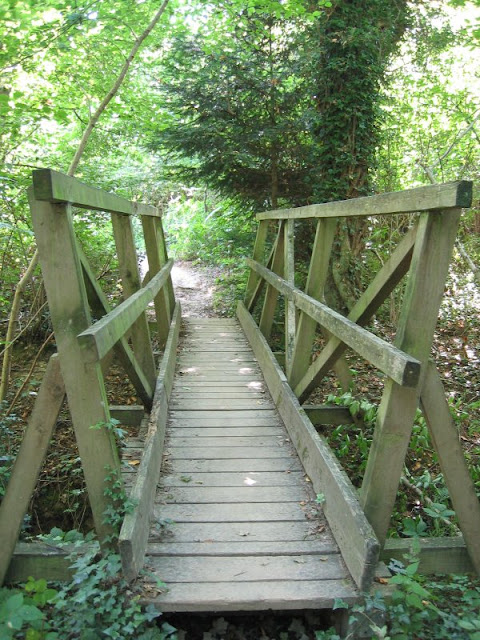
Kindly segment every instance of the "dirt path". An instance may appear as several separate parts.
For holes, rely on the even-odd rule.
[[[212,267],[194,265],[193,263],[184,261],[174,262],[171,274],[176,297],[181,303],[183,317],[214,317],[218,315],[214,309],[214,302],[213,298],[215,289],[215,279],[218,275],[218,270]]]

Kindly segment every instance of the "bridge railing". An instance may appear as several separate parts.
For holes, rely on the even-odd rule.
[[[168,260],[160,212],[156,207],[134,202],[90,186],[63,174],[47,169],[33,172],[33,186],[28,190],[31,214],[58,353],[49,364],[0,511],[0,532],[6,543],[0,555],[0,582],[4,575],[59,412],[66,394],[74,428],[96,531],[100,541],[105,540],[113,531],[105,520],[105,512],[110,503],[105,483],[113,474],[121,483],[119,454],[111,418],[128,414],[127,406],[110,411],[104,380],[114,352],[147,411],[151,410],[159,386],[147,308],[153,301],[157,343],[160,348],[168,346],[174,323],[177,336],[180,311],[176,307],[170,273],[174,261]],[[74,224],[74,209],[97,210],[110,214],[124,301],[112,310],[77,239]],[[140,277],[132,216],[140,217],[149,270],[142,285]],[[162,361],[159,369],[163,372],[161,393],[172,368],[171,355],[165,348],[164,360],[169,359],[168,376]],[[154,465],[160,467],[161,443],[157,443]],[[154,412],[159,413],[159,407],[153,407]],[[165,393],[160,401],[166,403]]]
[[[385,541],[417,409],[420,405],[429,428],[432,441],[438,453],[440,465],[474,566],[480,572],[480,506],[450,414],[442,383],[430,356],[434,333],[462,208],[471,206],[472,183],[461,181],[375,196],[257,214],[259,223],[253,258],[248,260],[250,272],[242,314],[248,312],[258,317],[258,328],[264,339],[270,341],[279,295],[284,296],[285,376],[299,402],[303,403],[333,368],[340,377],[347,367],[341,358],[348,347],[386,375],[386,381],[360,493],[360,503],[380,543]],[[324,300],[337,224],[345,217],[391,216],[414,213],[413,223],[346,317],[329,307]],[[408,276],[394,344],[381,339],[364,327],[405,276]],[[295,286],[294,242],[296,229],[304,219],[316,222],[316,231],[304,292]],[[312,407],[304,406],[318,424],[338,423],[330,406]],[[313,347],[318,326],[324,337],[324,346],[313,360]],[[269,252],[267,239],[273,227],[276,231],[276,238]]]

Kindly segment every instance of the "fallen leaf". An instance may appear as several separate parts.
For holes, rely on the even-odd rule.
[[[132,460],[127,462],[129,463],[128,464],[132,465],[130,466],[135,466],[140,464],[140,460]]]

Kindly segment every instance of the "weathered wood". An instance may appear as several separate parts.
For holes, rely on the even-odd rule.
[[[437,211],[421,215],[411,266],[411,272],[404,298],[395,342],[398,347],[410,354],[423,364],[418,390],[400,387],[392,380],[387,381],[380,405],[373,441],[370,450],[361,491],[361,498],[364,510],[381,543],[385,540],[410,439],[411,431],[428,362],[440,305],[442,298],[449,264],[461,211],[457,209],[452,211]]]
[[[288,455],[284,451],[284,456],[275,458],[267,457],[258,457],[258,451],[249,456],[242,458],[200,458],[192,459],[188,458],[184,459],[178,458],[168,459],[168,468],[173,473],[180,473],[185,474],[201,472],[210,472],[214,473],[239,471],[247,473],[254,471],[279,471],[284,472],[301,470],[301,465],[297,458]]]
[[[108,352],[121,338],[143,312],[165,284],[173,265],[172,259],[150,281],[144,288],[131,296],[87,329],[78,334],[78,340],[89,362],[94,362],[103,358]]]
[[[94,425],[108,423],[110,419],[100,363],[92,364],[84,361],[83,353],[76,336],[90,326],[91,321],[80,261],[77,253],[70,206],[40,202],[34,199],[32,190],[29,195],[32,218],[53,326],[58,349],[62,375],[65,384],[67,395],[97,534],[101,540],[112,533],[111,526],[105,522],[104,515],[110,500],[105,494],[105,481],[108,474],[120,471],[120,462],[113,433],[105,428],[91,429]]]
[[[197,445],[193,448],[169,446],[168,451],[174,459],[197,460],[205,459],[208,460],[213,458],[217,460],[226,459],[243,459],[264,458],[284,458],[287,454],[285,448],[277,446],[271,447],[263,447],[261,451],[253,447],[229,447],[225,446],[221,447],[202,447]]]
[[[302,492],[297,486],[263,487],[251,486],[235,487],[187,486],[181,487],[169,487],[164,489],[163,496],[161,492],[157,493],[156,501],[162,501],[168,504],[187,504],[218,503],[243,504],[244,502],[257,503],[276,503],[298,502],[299,497],[306,496],[306,492]]]
[[[277,305],[278,295],[277,289],[269,284],[266,290],[265,297],[259,323],[260,330],[267,339],[270,337],[275,311]],[[284,271],[284,260],[285,242],[284,223],[280,223],[277,237],[272,258],[271,270],[276,274],[282,275]]]
[[[172,398],[171,405],[173,409],[181,408],[182,410],[211,411],[232,411],[245,409],[246,410],[254,408],[258,410],[266,409],[271,411],[271,405],[269,401],[261,398],[254,401],[250,399],[226,399],[218,398],[204,399],[180,400]]]
[[[114,346],[115,352],[130,380],[147,409],[150,409],[155,388],[151,386],[130,347],[125,336],[122,336]],[[81,248],[77,243],[76,248],[82,264],[88,300],[94,314],[101,318],[110,311],[110,306],[106,297],[99,285]]]
[[[237,472],[209,473],[194,473],[186,475],[182,474],[170,474],[161,478],[160,485],[164,487],[224,487],[222,488],[251,486],[260,487],[274,487],[287,486],[304,487],[304,480],[305,474],[300,471],[288,472],[282,471],[280,472],[253,472],[241,473]]]
[[[330,580],[347,578],[347,572],[338,554],[327,554],[323,556],[314,555],[292,556],[264,556],[260,564],[257,556],[229,557],[174,557],[150,557],[149,561],[155,571],[168,583],[197,583],[200,590],[204,583],[244,582],[273,581],[289,580],[295,582],[319,579]]]
[[[372,582],[380,548],[374,533],[364,515],[357,498],[354,488],[325,441],[318,435],[290,388],[286,379],[275,360],[264,337],[260,333],[251,316],[240,302],[237,308],[238,317],[264,372],[266,382],[275,401],[304,467],[311,480],[315,491],[325,495],[324,511],[346,564],[356,584],[362,589],[368,589]]]
[[[98,543],[90,543],[84,546],[69,544],[56,547],[49,543],[39,542],[32,543],[17,543],[5,580],[6,584],[26,582],[31,575],[36,579],[44,579],[48,581],[70,581],[73,573],[71,555],[74,552],[79,554],[91,552],[92,548],[98,549]]]
[[[177,542],[153,543],[148,544],[148,555],[153,557],[163,556],[172,557],[177,555],[182,556],[202,556],[204,563],[207,556],[224,557],[234,556],[239,557],[245,556],[250,558],[255,557],[262,559],[266,556],[295,556],[297,564],[303,564],[301,556],[310,555],[321,555],[323,563],[328,560],[327,555],[336,555],[338,560],[340,556],[337,546],[328,543],[320,546],[317,540],[272,541],[254,542],[217,542],[214,538],[204,542],[191,542],[181,543]]]
[[[327,306],[310,297],[275,274],[247,258],[247,263],[255,270],[263,276],[268,283],[294,302],[298,308],[306,313],[326,329],[383,372],[400,385],[413,387],[417,385],[420,373],[420,364],[418,360],[403,351],[371,333]]]
[[[278,210],[257,214],[257,220],[278,220],[318,218],[327,218],[386,215],[466,207],[470,207],[472,200],[472,181],[458,181],[442,184],[437,184],[401,191],[328,203],[304,206],[292,209]]]
[[[469,472],[457,430],[453,422],[443,386],[439,375],[434,364],[430,361],[427,366],[427,371],[421,394],[421,404],[433,444],[437,452],[440,466],[467,548],[473,566],[480,575],[480,504],[473,481]]]
[[[126,514],[121,530],[118,544],[122,562],[123,571],[127,580],[135,579],[143,565],[150,526],[151,509],[154,498],[161,465],[166,428],[168,408],[168,400],[171,390],[181,318],[181,309],[179,303],[175,310],[157,382],[156,390],[148,427],[145,445],[134,485],[129,496],[134,504],[134,509]]]
[[[319,405],[303,405],[303,408],[313,425],[341,425],[352,424],[354,421],[352,416],[348,408],[339,406]]]
[[[262,262],[264,254],[269,225],[268,221],[263,221],[258,225],[256,238],[252,256],[255,261]],[[251,269],[246,287],[245,300],[245,305],[248,307],[257,287],[259,279],[257,275]]]
[[[417,556],[420,563],[417,571],[423,575],[436,574],[448,574],[471,573],[475,570],[473,566],[463,538],[459,537],[419,538],[414,541],[410,539],[387,539],[380,558],[387,564],[392,558],[408,564],[408,556],[411,555],[414,543],[421,545]]]
[[[11,474],[6,490],[0,505],[0,539],[2,543],[0,547],[0,586],[3,582],[18,538],[19,532],[40,472],[57,418],[65,398],[65,387],[56,353],[50,358],[19,450]]]
[[[173,423],[169,429],[169,433],[172,438],[179,437],[185,437],[196,438],[218,436],[221,430],[221,435],[227,437],[238,437],[261,436],[265,435],[270,436],[283,436],[284,432],[282,427],[278,425],[266,426],[260,426],[256,425],[252,427],[245,427],[243,424],[239,426],[231,426],[225,427],[225,421],[222,423],[217,423],[217,426],[205,426],[195,425],[195,429],[184,425],[175,427]]]
[[[209,412],[192,410],[188,411],[180,409],[170,411],[170,420],[173,427],[186,420],[195,420],[195,424],[199,426],[208,425],[214,426],[218,424],[225,424],[227,418],[230,426],[237,424],[240,426],[256,426],[279,424],[278,414],[274,409],[258,411],[249,409],[241,411],[215,411]]]
[[[285,432],[279,436],[272,436],[268,435],[262,436],[252,436],[246,437],[234,436],[230,438],[225,437],[222,433],[218,432],[215,436],[211,437],[204,436],[200,438],[196,437],[191,438],[184,436],[176,437],[171,435],[169,439],[169,447],[186,447],[191,448],[196,446],[207,447],[220,447],[224,446],[229,448],[234,447],[261,447],[265,446],[270,447],[281,447],[287,439],[287,435]]]
[[[118,420],[122,424],[128,426],[140,426],[145,414],[144,406],[138,405],[110,405],[109,409],[111,418]]]
[[[172,546],[197,541],[204,545],[211,544],[212,542],[223,543],[248,542],[249,544],[263,542],[275,543],[287,541],[313,541],[318,545],[317,550],[322,553],[338,552],[338,548],[324,529],[319,532],[318,524],[315,520],[311,521],[305,520],[299,521],[247,522],[243,523],[233,522],[214,522],[208,523],[186,522],[165,523],[158,527],[153,526],[149,549],[159,543],[171,543]]]
[[[253,503],[227,504],[181,504],[155,505],[154,512],[154,521],[162,522],[168,518],[176,522],[235,522],[239,523],[285,521],[304,521],[306,517],[304,509],[298,503]]]
[[[294,303],[288,298],[285,303],[285,366],[288,377],[290,374],[295,345],[296,325],[296,311]],[[294,240],[294,220],[288,220],[284,226],[284,232],[285,236],[284,245],[284,275],[285,279],[291,286],[295,286]]]
[[[158,273],[163,271],[168,262],[164,262],[164,256],[161,249],[161,239],[157,236],[158,229],[153,219],[142,216],[142,225],[149,268],[150,275]],[[164,345],[167,339],[170,325],[171,315],[173,311],[170,307],[170,295],[169,291],[171,279],[169,269],[168,277],[165,281],[167,283],[162,291],[158,290],[153,298],[157,323],[158,335],[160,346]]]
[[[293,590],[291,581],[265,581],[250,583],[222,583],[220,589],[218,583],[204,584],[200,590],[197,584],[170,584],[168,591],[156,597],[142,596],[140,602],[153,605],[162,612],[177,611],[187,612],[236,611],[255,611],[269,609],[278,611],[312,609],[332,608],[336,599],[340,599],[350,605],[361,600],[360,594],[343,579],[339,580],[316,580],[296,582]]]
[[[123,215],[112,213],[111,218],[117,254],[124,301],[141,289],[141,284],[131,218]],[[134,353],[152,389],[155,388],[156,370],[147,318],[145,311],[138,316],[131,326],[131,337]]]
[[[321,220],[317,222],[316,232],[305,290],[307,295],[321,302],[324,300],[324,291],[327,278],[332,247],[337,221],[333,220]],[[300,313],[291,370],[287,375],[290,384],[294,389],[297,384],[309,366],[317,325],[316,321],[304,312]]]
[[[348,316],[350,320],[362,326],[368,322],[384,301],[391,293],[408,271],[410,265],[416,234],[416,227],[413,227],[404,237],[357,302]],[[300,381],[292,386],[300,402],[304,402],[338,359],[347,347],[342,341],[335,337],[331,337],[322,351],[306,372]]]
[[[37,201],[47,201],[53,203],[69,203],[77,207],[131,215],[153,216],[157,217],[161,215],[156,207],[129,201],[119,196],[85,184],[77,179],[49,169],[33,170],[33,181],[35,197]]]

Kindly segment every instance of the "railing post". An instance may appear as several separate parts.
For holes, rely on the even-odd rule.
[[[59,356],[62,373],[82,464],[98,539],[103,540],[113,532],[111,526],[104,522],[104,514],[109,503],[105,493],[105,480],[110,472],[119,472],[120,466],[118,453],[113,434],[107,428],[91,429],[94,425],[108,423],[110,418],[100,364],[85,362],[82,349],[77,340],[77,335],[90,326],[91,320],[80,260],[75,250],[75,240],[72,219],[71,206],[63,203],[57,204],[36,200],[31,189],[29,195],[30,205],[39,254]]]
[[[124,300],[140,289],[141,285],[134,239],[131,218],[122,214],[112,213],[111,218],[118,258],[120,277],[122,281]],[[152,389],[155,389],[156,375],[156,370],[147,318],[144,311],[131,327],[131,334],[133,351]]]
[[[295,344],[296,324],[296,311],[294,302],[285,297],[285,368],[287,377],[290,375]],[[287,220],[284,227],[284,233],[285,237],[284,244],[284,253],[285,251],[284,263],[285,279],[290,285],[295,286],[294,242],[294,230],[295,220]]]
[[[388,378],[379,408],[377,423],[361,490],[361,498],[365,512],[381,543],[385,541],[409,442],[414,419],[429,358],[430,351],[461,211],[460,209],[422,213],[419,223],[407,287],[401,313],[395,346],[422,362],[422,371],[417,388],[403,387]]]
[[[259,327],[263,335],[268,339],[271,334],[274,316],[278,298],[278,291],[270,285],[268,285],[266,291],[261,315],[259,323]],[[271,268],[273,272],[279,275],[283,275],[284,269],[284,251],[285,235],[284,228],[285,224],[283,220],[279,224],[279,228],[273,255]]]
[[[141,218],[149,267],[149,275],[151,279],[167,263],[167,255],[165,242],[161,220],[151,216],[142,216]],[[173,311],[173,290],[170,276],[167,284],[157,296],[154,301],[158,330],[159,342],[162,347],[167,340]]]
[[[258,262],[263,262],[262,259],[264,255],[266,240],[268,232],[269,221],[264,220],[259,222],[253,253],[253,259]],[[246,289],[245,300],[245,305],[249,310],[258,284],[261,279],[251,268],[250,271]]]

